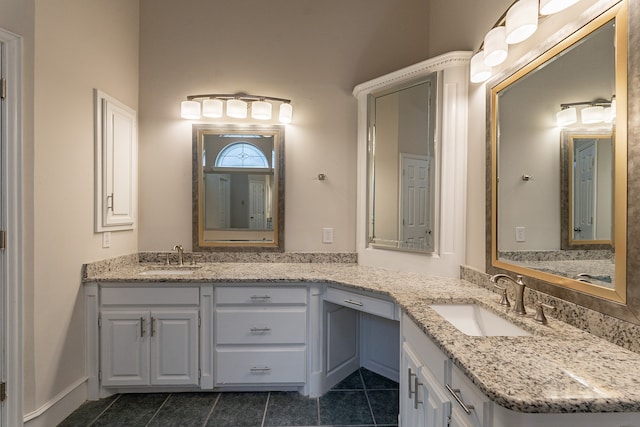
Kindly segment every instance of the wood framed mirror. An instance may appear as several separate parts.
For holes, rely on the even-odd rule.
[[[497,77],[487,85],[488,118],[487,269],[488,273],[509,272],[525,275],[529,287],[634,323],[640,323],[640,284],[633,281],[640,276],[636,268],[638,227],[631,221],[627,221],[640,206],[633,192],[638,172],[626,166],[639,159],[637,151],[627,140],[638,136],[638,129],[632,124],[638,121],[638,89],[633,84],[634,74],[626,74],[640,63],[637,53],[626,49],[638,35],[637,10],[624,0],[597,3],[578,17],[571,32],[560,31],[561,36],[525,61]],[[561,148],[564,131],[554,122],[562,104],[585,100],[595,101],[603,98],[616,103],[616,117],[608,127],[613,143],[613,164],[611,242],[608,258],[592,259],[578,257],[593,250],[563,245],[561,197]],[[594,132],[606,130],[607,126],[601,124]],[[600,264],[601,270],[593,270],[595,264]],[[607,251],[606,246],[594,249]]]
[[[284,251],[284,126],[273,125],[269,126],[193,124],[193,175],[193,251],[241,251],[245,252],[266,251]]]

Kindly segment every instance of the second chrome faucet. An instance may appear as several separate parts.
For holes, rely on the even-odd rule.
[[[524,305],[524,291],[526,286],[523,281],[523,276],[517,275],[515,279],[505,274],[496,274],[489,279],[495,284],[501,279],[508,280],[516,285],[516,300],[514,310],[515,313],[519,315],[526,315],[526,311]],[[503,300],[505,305],[508,305],[508,301],[504,295]],[[499,288],[501,289],[506,292],[505,288]]]

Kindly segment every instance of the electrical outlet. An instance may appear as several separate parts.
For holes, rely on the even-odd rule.
[[[525,227],[516,227],[516,242],[526,242]]]
[[[333,243],[333,228],[323,228],[323,234],[322,238],[323,243]]]
[[[110,247],[111,239],[111,232],[104,232],[102,236],[102,247],[104,248],[108,248]]]

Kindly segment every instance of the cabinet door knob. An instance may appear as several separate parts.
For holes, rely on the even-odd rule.
[[[459,393],[460,393],[460,389],[453,389],[449,384],[445,384],[445,387],[456,401],[467,414],[471,414],[471,411],[475,409],[473,405],[468,405],[463,402],[462,398]]]

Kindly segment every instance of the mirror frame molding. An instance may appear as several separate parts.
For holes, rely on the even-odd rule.
[[[192,124],[192,246],[194,252],[284,252],[285,212],[285,162],[284,158],[285,146],[285,125],[222,124]],[[274,169],[274,180],[278,191],[274,194],[275,200],[274,240],[266,243],[246,242],[205,242],[202,238],[203,227],[202,206],[202,188],[199,184],[203,178],[203,171],[201,166],[202,144],[202,136],[213,131],[217,133],[266,133],[274,135],[274,148],[277,165]]]
[[[640,50],[627,47],[640,45],[640,3],[626,0],[611,0],[596,3],[559,30],[542,45],[525,55],[512,66],[488,82],[486,88],[487,101],[486,130],[487,141],[486,248],[486,270],[488,274],[515,272],[524,276],[530,288],[556,297],[635,324],[640,324],[640,224],[636,221],[627,222],[627,218],[637,218],[640,213],[640,170],[637,166],[640,162],[640,75]],[[620,18],[616,25],[625,27],[626,38],[617,36],[616,64],[621,59],[626,63],[624,79],[616,79],[616,99],[626,107],[626,116],[618,118],[616,142],[623,141],[625,146],[615,150],[616,183],[624,182],[623,192],[626,188],[626,209],[615,208],[615,236],[625,236],[626,249],[616,243],[616,283],[626,283],[626,289],[601,294],[589,294],[580,289],[577,281],[498,261],[496,246],[496,191],[495,180],[496,154],[493,144],[495,139],[497,112],[492,101],[497,87],[503,87],[506,79],[512,77],[521,77],[583,36],[584,28],[596,28],[616,16]],[[623,93],[620,88],[620,83],[626,87]],[[615,194],[616,201],[621,194]],[[606,288],[595,287],[599,291]],[[620,169],[621,159],[624,167]]]

